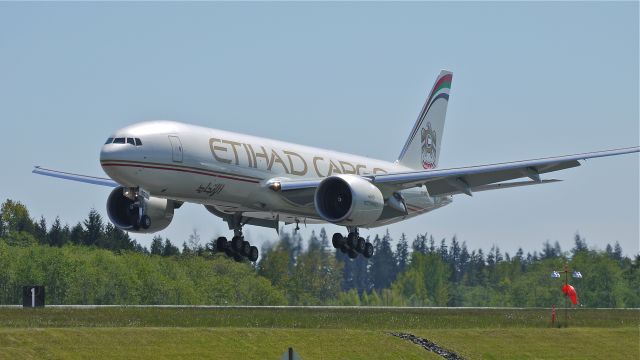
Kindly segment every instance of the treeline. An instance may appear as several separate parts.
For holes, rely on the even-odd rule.
[[[513,257],[494,246],[486,253],[481,249],[471,251],[454,237],[448,242],[443,238],[437,243],[431,235],[419,235],[410,242],[404,234],[393,247],[394,242],[388,231],[382,236],[376,235],[372,241],[375,251],[370,260],[359,257],[353,260],[339,251],[329,251],[328,237],[323,228],[319,235],[311,233],[308,249],[303,250],[301,236],[283,233],[278,242],[263,250],[263,255],[258,265],[258,273],[270,279],[273,285],[284,292],[290,304],[326,304],[384,306],[491,306],[546,307],[564,304],[561,288],[564,279],[551,278],[552,270],[562,271],[566,262],[570,270],[580,271],[584,278],[569,278],[569,283],[575,286],[582,306],[593,307],[640,307],[640,258],[637,254],[633,260],[624,256],[620,244],[608,245],[604,251],[589,249],[585,239],[576,233],[574,247],[567,252],[563,251],[558,243],[545,242],[540,252],[526,253],[520,248]]]
[[[575,286],[582,306],[595,307],[640,307],[640,257],[636,254],[633,259],[624,256],[620,244],[607,245],[604,251],[589,249],[585,239],[576,233],[573,248],[564,252],[558,243],[545,242],[540,252],[526,253],[520,248],[515,254],[503,253],[496,245],[488,251],[469,249],[455,237],[438,241],[428,234],[421,234],[410,240],[403,234],[396,243],[388,232],[370,239],[376,251],[369,261],[360,256],[353,260],[330,245],[329,236],[324,229],[304,240],[300,233],[281,231],[278,238],[263,247],[258,264],[237,263],[216,252],[213,238],[204,243],[195,229],[179,248],[157,235],[148,250],[103,219],[96,210],[92,210],[84,221],[70,227],[56,218],[49,227],[45,219],[33,220],[24,205],[7,199],[0,208],[0,304],[20,303],[20,286],[27,284],[42,284],[46,285],[48,303],[67,304],[225,304],[419,306],[487,306],[548,307],[552,304],[561,305],[564,301],[561,291],[562,280],[550,278],[552,270],[562,270],[564,264],[584,274],[582,279],[570,279],[570,283]]]
[[[22,203],[7,199],[0,208],[0,236],[8,245],[27,246],[36,244],[60,247],[71,244],[75,245],[94,246],[110,250],[119,251],[130,250],[140,252],[148,252],[145,248],[130,238],[128,234],[117,228],[110,223],[105,224],[100,214],[93,208],[89,213],[87,219],[71,227],[67,224],[63,225],[58,216],[49,227],[43,216],[38,221],[31,218],[27,209]]]
[[[69,245],[60,248],[40,245],[12,246],[0,240],[0,304],[21,304],[21,285],[44,284],[47,304],[131,304],[258,305],[286,305],[284,294],[272,286],[268,279],[258,276],[251,267],[219,257],[212,258],[198,257],[162,257],[127,251],[118,253],[93,247]]]

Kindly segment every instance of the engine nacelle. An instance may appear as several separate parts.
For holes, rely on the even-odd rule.
[[[384,207],[384,199],[379,189],[368,181],[356,175],[344,174],[327,177],[322,180],[315,193],[314,201],[316,210],[321,217],[326,221],[337,224],[351,226],[365,226],[374,223],[380,216]]]
[[[117,187],[110,194],[107,201],[107,213],[111,222],[117,227],[122,230],[139,233],[153,233],[165,229],[171,222],[173,217],[175,204],[174,201],[155,197],[145,198],[139,195],[135,201],[130,197],[125,195],[125,188],[121,187]],[[145,219],[148,223],[144,223]]]

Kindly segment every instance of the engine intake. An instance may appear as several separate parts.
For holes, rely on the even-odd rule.
[[[121,187],[117,187],[110,194],[107,201],[107,213],[111,222],[117,227],[122,230],[138,233],[153,233],[164,229],[169,226],[173,217],[175,205],[174,201],[155,197],[145,198],[139,195],[136,201],[125,195],[125,188]]]
[[[383,197],[379,189],[368,181],[360,176],[347,174],[329,176],[323,180],[316,190],[314,200],[316,210],[322,219],[329,222],[342,225],[357,226],[365,226],[374,223],[380,216],[384,207],[384,202]]]

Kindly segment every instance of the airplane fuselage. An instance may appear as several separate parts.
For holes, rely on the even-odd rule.
[[[299,205],[288,201],[273,191],[265,191],[268,181],[279,178],[293,180],[316,179],[338,174],[350,174],[369,175],[413,170],[395,163],[268,139],[170,121],[154,121],[135,124],[117,131],[110,137],[111,141],[103,146],[100,157],[101,166],[112,179],[126,187],[139,187],[153,196],[184,202],[189,202],[212,206],[225,213],[248,213],[257,218],[272,219],[288,222],[322,223],[312,204]],[[381,226],[421,214],[451,203],[451,196],[431,197],[423,186],[401,191],[407,206],[407,214],[387,209],[378,220],[368,227]]]

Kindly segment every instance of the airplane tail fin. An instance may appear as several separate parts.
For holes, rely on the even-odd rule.
[[[435,83],[428,97],[396,162],[407,167],[415,169],[432,169],[437,167],[440,151],[449,96],[452,80],[452,72],[442,70],[437,78]]]

